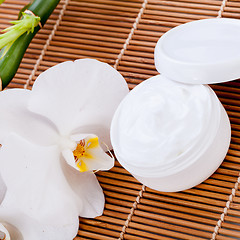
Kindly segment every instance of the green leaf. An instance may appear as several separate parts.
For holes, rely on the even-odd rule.
[[[5,0],[0,0],[0,4],[2,4],[4,1]]]

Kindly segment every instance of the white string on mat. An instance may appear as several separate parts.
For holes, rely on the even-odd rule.
[[[226,201],[226,206],[225,206],[223,211],[221,215],[219,220],[218,220],[213,232],[211,240],[216,240],[216,238],[219,233],[220,228],[221,228],[223,223],[225,219],[225,217],[228,213],[228,211],[230,208],[231,203],[233,202],[233,198],[234,198],[239,187],[240,181],[240,174],[239,172],[239,176],[236,183],[235,184],[233,189],[232,187],[232,190],[231,195],[230,193],[227,203]],[[221,18],[225,8],[228,0],[223,0],[219,12],[218,10],[218,14],[217,18]]]
[[[218,14],[217,18],[221,18],[225,8],[228,0],[223,0],[219,11],[218,10]]]
[[[142,4],[142,6],[138,14],[127,38],[115,62],[114,67],[116,69],[117,69],[122,58],[133,36],[134,32],[137,28],[140,20],[147,5],[148,1],[149,0],[144,0]],[[130,223],[138,204],[140,203],[140,199],[142,198],[143,194],[144,191],[145,193],[145,185],[142,185],[142,188],[137,197],[134,203],[133,202],[133,207],[132,207],[125,223],[122,228],[122,230],[118,239],[118,240],[122,240],[124,239],[124,235]]]
[[[45,44],[37,61],[35,64],[33,69],[29,77],[24,86],[24,89],[27,89],[29,86],[32,80],[35,75],[40,64],[43,58],[44,57],[48,47],[57,30],[58,26],[59,26],[65,11],[69,2],[69,0],[65,0],[64,4],[63,5],[58,18]]]
[[[115,62],[114,67],[116,70],[118,66],[120,61],[121,60],[123,55],[124,55],[125,51],[127,48],[129,44],[131,39],[132,39],[135,29],[136,30],[143,13],[146,8],[148,0],[144,0],[144,1],[140,10],[137,17],[136,18],[132,28],[131,29],[130,33],[129,33],[128,37],[125,42],[122,49],[121,50]]]
[[[137,197],[134,203],[132,209],[131,207],[130,213],[127,218],[120,234],[120,238],[119,236],[118,240],[122,240],[124,239],[124,235],[126,231],[127,227],[128,229],[129,223],[130,223],[136,209],[137,209],[137,205],[140,203],[140,199],[143,197],[143,193],[144,193],[146,188],[145,185],[142,185],[142,188]]]
[[[236,183],[235,184],[233,189],[232,187],[232,193],[230,194],[227,202],[222,214],[221,214],[220,218],[217,223],[214,229],[214,232],[213,232],[211,240],[215,240],[218,234],[223,222],[224,222],[225,218],[225,217],[228,213],[228,211],[230,208],[231,203],[233,202],[233,198],[235,197],[236,193],[237,189],[238,190],[240,182],[240,174],[239,172],[239,176]]]

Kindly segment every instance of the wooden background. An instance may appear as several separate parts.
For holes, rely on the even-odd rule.
[[[159,37],[173,27],[194,20],[217,17],[217,16],[240,19],[240,0],[147,0],[63,0],[56,9],[47,23],[33,40],[14,79],[8,87],[26,88],[30,89],[37,76],[46,69],[62,61],[88,57],[95,58],[110,64],[122,73],[131,89],[142,81],[157,74],[154,65],[153,54],[155,45]],[[240,239],[240,195],[239,190],[240,158],[240,81],[235,81],[212,86],[226,109],[230,118],[232,129],[232,137],[230,149],[226,158],[222,165],[208,180],[192,189],[177,193],[162,193],[144,187],[116,162],[116,166],[111,171],[98,173],[98,178],[104,190],[106,198],[106,204],[103,216],[93,219],[80,219],[79,232],[75,240],[103,240],[124,239],[134,240],[159,239],[163,240],[178,239],[216,239],[227,240]],[[19,10],[29,1],[26,0],[7,0],[0,7],[0,29],[7,27],[10,20],[15,20]]]

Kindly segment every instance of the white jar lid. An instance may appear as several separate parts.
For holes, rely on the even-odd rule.
[[[155,64],[158,72],[173,80],[180,82],[194,84],[207,84],[224,82],[236,79],[240,77],[240,20],[223,18],[215,18],[190,22],[179,26],[172,29],[163,35],[159,40],[155,48]]]

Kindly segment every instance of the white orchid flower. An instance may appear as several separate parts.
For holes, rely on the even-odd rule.
[[[0,142],[2,146],[0,150],[0,172],[7,189],[2,205],[6,209],[11,209],[14,205],[25,217],[26,221],[33,219],[45,234],[27,237],[23,240],[44,240],[48,239],[69,240],[76,235],[78,228],[78,216],[87,217],[95,217],[101,215],[104,207],[104,196],[101,188],[93,172],[95,170],[109,170],[113,165],[115,161],[100,148],[101,142],[111,147],[109,135],[112,117],[119,103],[128,92],[128,87],[121,74],[107,64],[95,60],[86,59],[73,62],[65,62],[55,66],[40,74],[35,82],[32,90],[16,89],[6,90],[0,93]],[[55,238],[52,232],[48,237],[47,233],[61,228],[66,230],[66,234],[63,233]],[[11,224],[11,217],[6,222],[18,228],[19,220]],[[5,192],[5,187],[0,185],[0,191]],[[0,222],[5,221],[1,217],[0,211]]]
[[[2,222],[0,225],[0,240],[24,240],[47,239],[52,240],[59,239],[72,240],[77,233],[73,234],[79,226],[78,221],[73,221],[67,225],[59,227],[60,226],[52,226],[47,224],[41,223],[20,212],[18,208],[14,207],[10,209],[8,208],[0,207],[0,221]]]

